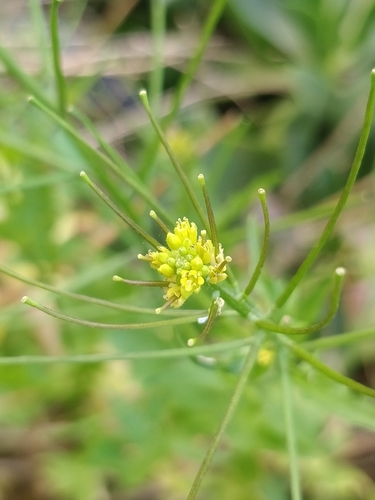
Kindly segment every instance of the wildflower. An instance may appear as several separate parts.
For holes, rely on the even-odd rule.
[[[270,365],[273,361],[275,356],[275,351],[264,347],[259,349],[257,356],[257,360],[259,364],[260,365],[265,367]]]
[[[158,246],[156,250],[151,250],[145,255],[138,255],[139,259],[149,262],[150,266],[162,275],[166,284],[164,298],[166,302],[163,307],[157,309],[156,313],[169,306],[176,308],[180,307],[193,293],[199,293],[205,283],[215,284],[227,279],[226,264],[231,261],[231,257],[225,257],[222,247],[219,243],[217,253],[211,240],[207,238],[206,230],[201,230],[199,236],[197,227],[194,222],[190,223],[186,217],[177,221],[173,232],[168,232],[166,238],[166,246]]]

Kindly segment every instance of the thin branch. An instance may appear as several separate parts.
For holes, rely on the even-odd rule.
[[[162,245],[144,230],[129,217],[119,209],[97,185],[93,183],[85,172],[81,172],[80,176],[92,189],[122,220],[127,224],[140,236],[152,246],[156,248]]]
[[[175,318],[157,321],[140,323],[120,324],[106,323],[94,322],[73,317],[57,312],[35,301],[27,296],[24,296],[20,301],[43,312],[48,315],[64,321],[92,328],[126,330],[139,330],[171,326],[196,322],[198,319],[190,316],[185,317]]]
[[[0,272],[1,272],[22,282],[50,292],[76,300],[101,306],[116,310],[137,313],[155,315],[155,310],[151,308],[146,308],[132,305],[120,304],[113,302],[72,292],[66,291],[19,274],[12,270],[0,264]],[[175,315],[181,316],[181,313],[192,316],[198,317],[204,315],[205,311],[189,310],[184,310],[183,312],[180,310],[169,309],[163,312],[164,315],[177,316]]]

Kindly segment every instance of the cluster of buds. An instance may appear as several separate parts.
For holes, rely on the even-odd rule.
[[[163,307],[156,310],[157,314],[167,306],[178,308],[194,293],[198,293],[205,283],[216,284],[226,279],[226,264],[232,260],[229,256],[225,257],[220,243],[216,251],[213,242],[208,238],[205,230],[201,231],[199,237],[197,227],[194,222],[190,223],[186,217],[177,221],[173,232],[168,232],[166,238],[167,247],[159,246],[155,251],[151,250],[145,255],[138,255],[139,259],[146,261],[163,276],[166,287],[164,298],[166,302]]]

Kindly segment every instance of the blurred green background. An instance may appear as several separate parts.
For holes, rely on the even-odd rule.
[[[265,272],[253,296],[265,311],[317,238],[342,189],[356,149],[369,87],[369,73],[375,65],[375,0],[228,0],[176,117],[166,135],[199,196],[196,176],[203,171],[217,218],[220,240],[233,261],[233,272],[244,287],[262,244],[262,218],[256,190],[261,186],[267,190],[272,226],[270,251]],[[176,500],[185,498],[235,385],[243,353],[229,351],[211,366],[198,359],[115,361],[109,363],[0,366],[0,500]],[[14,0],[0,3],[0,263],[24,275],[67,290],[130,305],[154,308],[163,304],[160,290],[133,289],[111,281],[113,273],[132,279],[155,279],[153,272],[136,257],[149,249],[83,183],[78,174],[83,169],[104,188],[114,201],[157,238],[162,236],[149,216],[150,207],[48,116],[27,102],[31,81],[42,97],[53,102],[55,95],[48,23],[50,3],[39,0]],[[160,120],[169,113],[172,95],[196,47],[214,2],[206,0],[65,0],[59,10],[63,67],[68,86],[68,101],[92,120],[104,139],[116,149],[165,208],[173,221],[184,216],[195,219],[190,203],[163,150],[155,145],[155,137],[138,97],[139,89],[148,88],[151,102]],[[305,500],[375,500],[375,405],[317,374],[304,363],[296,362],[293,371],[298,443]],[[154,316],[109,310],[42,291],[2,274],[0,278],[0,356],[83,354],[153,350],[181,346],[186,338],[197,336],[201,327],[195,324],[141,331],[116,331],[89,329],[56,320],[19,303],[26,294],[53,308],[81,318],[112,323],[151,321]],[[257,367],[202,488],[201,499],[288,500],[290,496],[278,366],[273,364]],[[340,312],[323,334],[332,335],[375,325],[375,210],[373,167],[375,136],[372,132],[359,178],[336,230],[317,263],[286,306],[285,312],[305,324],[315,321],[325,307],[333,268],[344,265],[348,270]],[[371,340],[325,353],[322,357],[329,365],[368,385],[375,385],[375,342]],[[208,343],[248,336],[249,325],[228,315],[216,321]],[[207,309],[211,297],[198,295],[189,300],[189,308]],[[69,118],[83,138],[96,148],[98,143],[79,121]]]

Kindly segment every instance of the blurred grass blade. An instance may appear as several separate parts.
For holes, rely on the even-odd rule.
[[[58,10],[62,0],[52,0],[50,12],[50,27],[52,51],[54,73],[55,75],[55,82],[58,107],[62,116],[65,116],[67,105],[67,91],[65,79],[62,70],[60,45],[58,24],[59,26]]]

